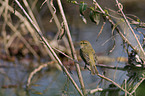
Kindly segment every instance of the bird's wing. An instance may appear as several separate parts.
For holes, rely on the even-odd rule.
[[[98,54],[94,53],[94,59],[96,64],[98,64],[97,59],[98,61],[97,56],[97,55]]]
[[[85,55],[85,51],[84,53],[80,48],[80,55],[84,62],[88,65],[89,65],[89,61],[90,61],[89,57],[86,53]]]

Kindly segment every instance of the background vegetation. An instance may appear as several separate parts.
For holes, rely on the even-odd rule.
[[[144,20],[145,13],[144,0],[133,1],[119,0],[87,0],[83,1],[77,0],[47,0],[43,1],[39,0],[20,0],[22,1],[14,0],[0,0],[0,31],[1,29],[0,39],[0,96],[35,96],[39,95],[46,96],[61,96],[59,95],[70,96],[79,95],[86,96],[90,95],[99,96],[124,96],[130,95],[143,96],[144,92],[144,76],[145,54],[144,50],[145,46],[145,25]],[[91,75],[89,70],[84,69],[84,62],[80,59],[79,50],[79,40],[86,40],[90,41],[98,57],[98,62],[96,65],[99,73],[94,76]]]

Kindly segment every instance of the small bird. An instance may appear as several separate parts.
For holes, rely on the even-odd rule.
[[[85,63],[85,67],[86,69],[87,65],[89,65],[91,70],[91,74],[93,75],[98,74],[98,73],[97,69],[95,65],[97,60],[97,55],[96,57],[95,51],[92,47],[92,46],[89,41],[85,40],[81,41],[80,42],[80,55],[83,60]]]

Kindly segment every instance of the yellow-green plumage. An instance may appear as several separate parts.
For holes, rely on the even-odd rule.
[[[95,65],[97,58],[96,53],[95,55],[95,51],[92,47],[92,46],[89,41],[83,40],[84,41],[80,41],[80,47],[81,47],[80,51],[80,55],[83,60],[85,63],[85,64],[90,65],[91,73],[93,75],[97,73],[98,73],[98,72]]]

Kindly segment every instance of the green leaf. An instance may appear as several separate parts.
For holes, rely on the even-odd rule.
[[[89,15],[90,18],[92,22],[94,22],[97,26],[99,24],[100,20],[100,14],[98,12],[92,11],[91,11]]]
[[[124,22],[126,21],[122,18],[121,17],[120,21]]]
[[[94,8],[94,7],[90,7],[90,8],[93,12]]]
[[[137,22],[141,22],[140,19],[137,19]]]
[[[77,1],[71,1],[71,3],[76,4],[78,4]]]
[[[84,23],[86,24],[87,22],[86,18],[82,15],[80,13],[80,16]]]
[[[80,15],[80,16],[85,24],[87,23],[87,22],[84,16],[84,12],[87,8],[87,4],[83,2],[82,1],[79,7]]]
[[[106,15],[108,15],[109,14],[108,10],[104,10]]]
[[[80,14],[84,16],[84,11],[86,10],[87,6],[87,4],[83,2],[82,1],[79,7]]]

